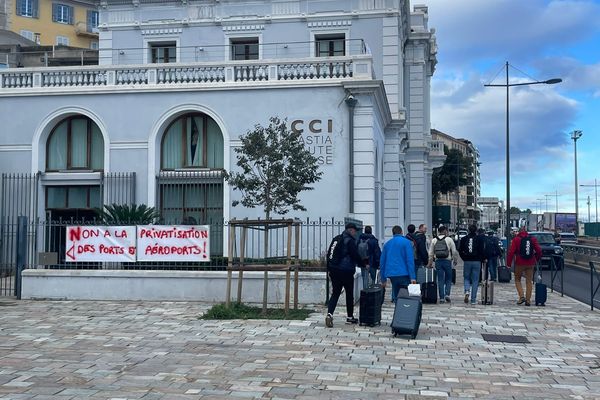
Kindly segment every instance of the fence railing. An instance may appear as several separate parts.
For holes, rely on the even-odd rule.
[[[73,67],[0,69],[0,90],[10,89],[55,88],[65,89],[114,87],[135,87],[171,85],[175,84],[182,85],[213,85],[217,83],[292,81],[302,81],[332,79],[349,79],[354,78],[373,79],[372,59],[370,55],[353,56],[280,60],[259,60],[200,63],[147,64]]]
[[[225,270],[229,256],[223,251],[228,247],[211,239],[211,257],[209,262],[131,262],[127,263],[103,262],[65,262],[66,234],[66,226],[83,225],[79,220],[42,221],[38,220],[26,222],[26,251],[24,268],[43,269],[118,269],[141,270]],[[345,222],[332,219],[306,220],[300,221],[299,260],[300,270],[325,271],[324,257],[328,245],[333,237],[343,231]],[[0,295],[8,295],[14,289],[18,224],[18,218],[5,218],[0,223],[1,232],[0,251]],[[245,257],[247,263],[264,263],[265,257],[264,250],[265,230],[250,229],[246,240]],[[269,249],[266,259],[275,263],[287,256],[287,229],[269,229],[268,233]],[[228,221],[210,222],[211,238],[226,240],[229,227]],[[98,223],[86,221],[86,225],[98,225]],[[235,249],[233,254],[239,254],[239,249]]]

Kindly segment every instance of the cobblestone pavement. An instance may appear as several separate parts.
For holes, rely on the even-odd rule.
[[[197,318],[210,305],[185,302],[116,302],[20,301],[5,299],[0,301],[0,399],[221,399],[244,398],[297,399],[441,399],[445,398],[542,399],[566,398],[579,399],[600,399],[600,314],[573,300],[551,293],[546,307],[515,306],[516,295],[512,284],[496,284],[496,304],[492,306],[467,305],[462,302],[460,287],[454,287],[452,304],[424,305],[424,316],[417,341],[390,335],[391,304],[386,301],[382,326],[373,328],[343,325],[342,309],[338,308],[332,330],[324,327],[324,307],[316,306],[317,312],[305,321],[204,321]],[[524,335],[531,344],[492,343],[482,340],[482,333]]]

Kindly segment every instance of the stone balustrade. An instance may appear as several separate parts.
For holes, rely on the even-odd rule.
[[[371,55],[366,55],[340,57],[275,60],[231,61],[223,63],[158,64],[64,67],[20,68],[0,71],[0,93],[9,91],[13,94],[21,90],[34,91],[39,88],[50,90],[58,88],[62,90],[98,87],[136,87],[172,85],[201,85],[222,83],[328,80],[326,79],[345,80],[351,79],[364,80],[374,79]]]

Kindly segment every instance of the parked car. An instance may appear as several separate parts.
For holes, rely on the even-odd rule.
[[[464,230],[458,230],[454,238],[455,242],[460,242],[460,240],[464,237],[468,235],[468,231]]]
[[[563,244],[567,244],[576,245],[578,242],[577,236],[573,233],[567,232],[561,232],[560,235],[560,243]]]
[[[529,232],[530,235],[536,238],[542,250],[542,257],[540,261],[540,268],[546,268],[550,269],[552,261],[553,259],[557,270],[563,269],[564,261],[563,248],[555,242],[554,236],[552,232],[546,232],[540,231],[538,232]]]

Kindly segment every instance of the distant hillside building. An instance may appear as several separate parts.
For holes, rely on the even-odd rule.
[[[98,49],[99,39],[98,24],[99,20],[98,1],[70,0],[51,1],[47,0],[0,0],[0,28],[14,32],[38,44],[47,46],[58,45],[92,49]]]

